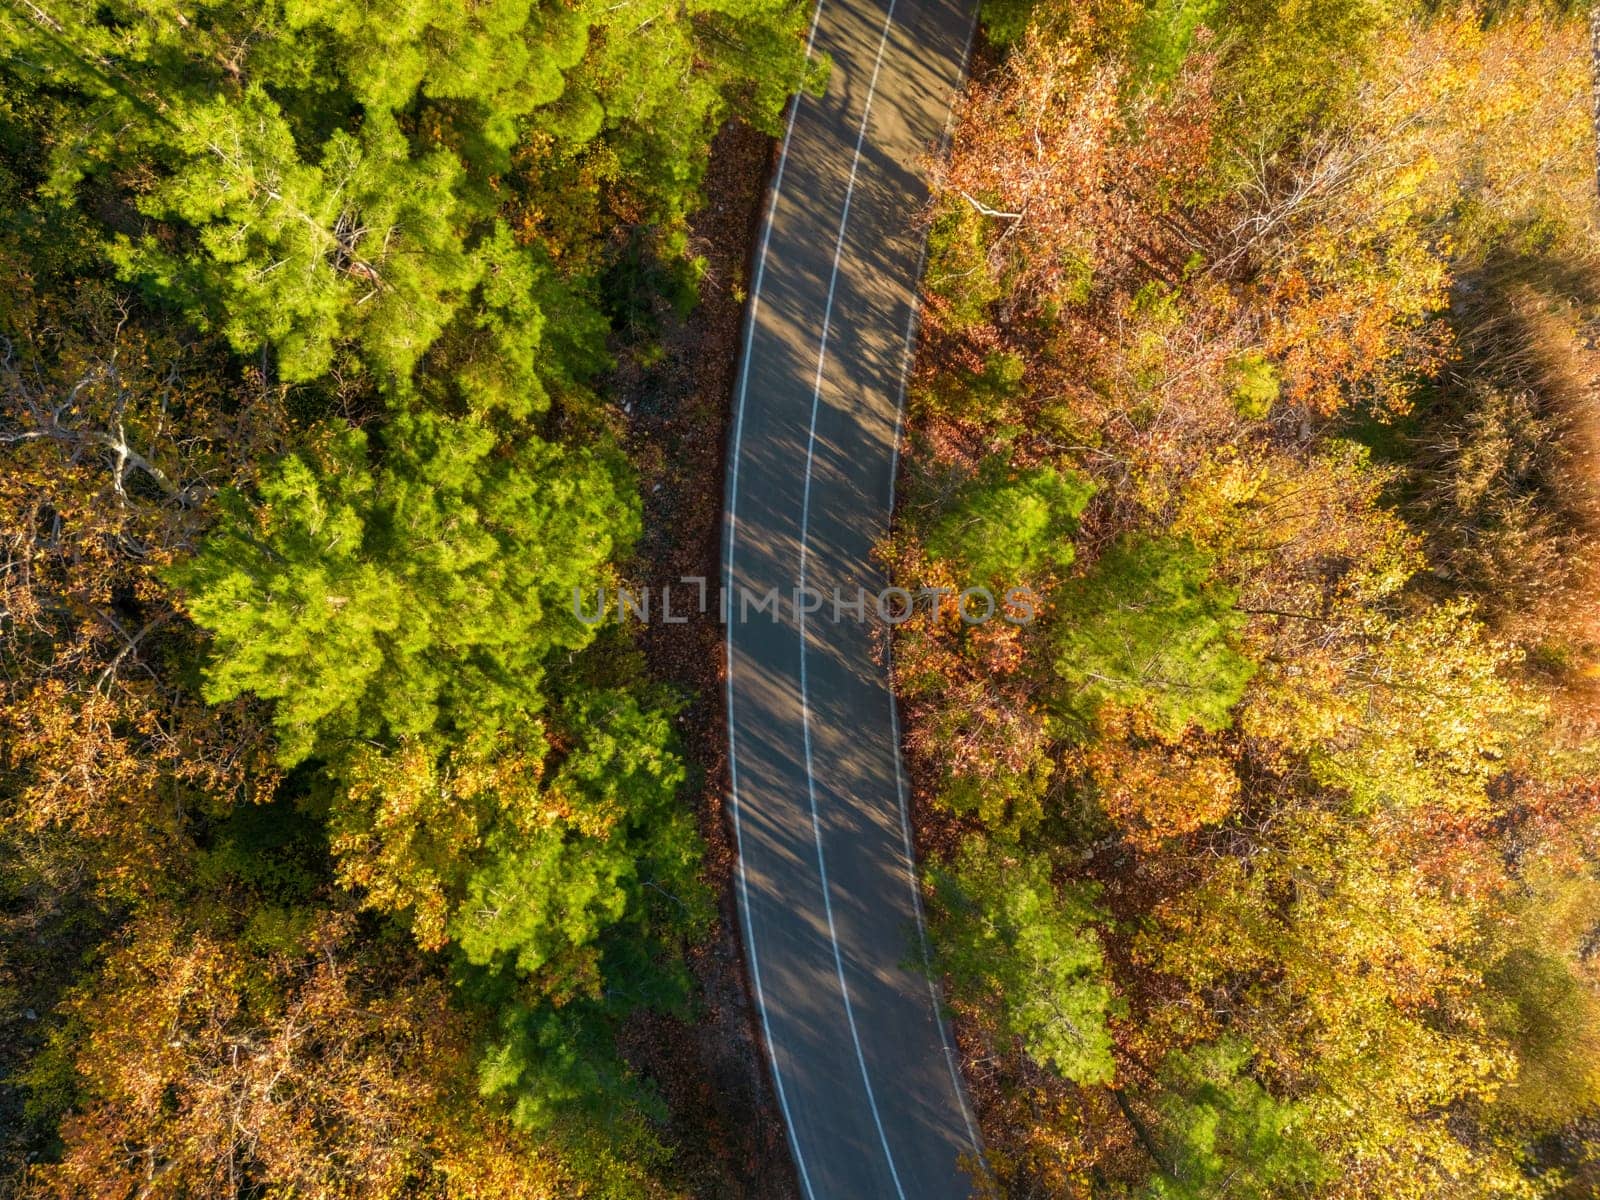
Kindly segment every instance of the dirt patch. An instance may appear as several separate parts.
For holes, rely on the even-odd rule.
[[[711,1200],[797,1200],[799,1191],[747,988],[732,887],[737,862],[724,804],[727,791],[723,629],[712,612],[673,626],[654,621],[640,627],[639,643],[654,675],[686,695],[678,726],[696,772],[690,788],[708,850],[705,876],[718,895],[719,919],[709,938],[689,956],[702,1008],[692,1025],[654,1015],[638,1018],[624,1036],[628,1059],[657,1085],[672,1112],[669,1131],[681,1181],[695,1197]],[[635,585],[656,588],[685,576],[707,578],[712,597],[720,571],[724,454],[751,260],[774,152],[771,138],[731,123],[715,139],[705,187],[709,203],[692,221],[691,252],[705,261],[699,304],[686,320],[670,324],[653,356],[620,366],[609,387],[628,413],[628,448],[641,473],[645,534],[625,574]],[[675,590],[674,612],[688,613],[694,589]]]

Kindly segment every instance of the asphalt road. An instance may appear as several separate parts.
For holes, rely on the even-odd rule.
[[[727,648],[732,807],[740,859],[738,889],[747,964],[802,1190],[808,1200],[962,1200],[970,1195],[980,1150],[935,992],[925,972],[896,717],[886,667],[874,653],[874,625],[831,603],[884,587],[869,550],[887,530],[923,240],[914,220],[926,197],[919,166],[938,147],[965,67],[976,0],[820,0],[812,50],[833,60],[827,95],[798,100],[771,188],[751,295],[728,460],[724,567],[730,605]],[[758,598],[774,587],[785,597],[807,587],[826,598],[819,612],[742,612],[741,594]]]

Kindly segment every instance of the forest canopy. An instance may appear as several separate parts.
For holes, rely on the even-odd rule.
[[[6,1069],[6,1194],[492,1196],[681,1194],[656,1088],[619,1051],[618,1030],[641,1009],[688,1016],[694,997],[681,955],[712,919],[674,692],[652,680],[624,635],[578,623],[566,602],[573,585],[610,579],[641,533],[641,501],[603,374],[650,336],[637,311],[692,302],[700,269],[686,238],[716,131],[731,118],[771,132],[791,91],[806,83],[803,8],[789,0],[625,4],[97,3],[49,0],[0,8],[0,250],[5,639],[0,651],[1,835],[8,1004],[34,1006]]]
[[[897,629],[894,661],[923,815],[933,936],[1000,1193],[1016,1197],[1588,1197],[1600,1194],[1600,688],[1600,456],[1600,269],[1588,18],[1558,6],[1227,0],[1021,4],[994,0],[982,9],[988,47],[958,108],[950,159],[935,163],[924,320],[897,531],[882,553],[906,588],[993,566],[1040,592],[1036,625],[989,631],[923,616]]]
[[[719,129],[778,135],[788,97],[821,81],[798,0],[494,0],[374,5],[347,0],[8,0],[0,9],[0,976],[0,1196],[668,1197],[743,1194],[688,1168],[712,1075],[687,1093],[642,1064],[640,1029],[687,1028],[739,994],[705,996],[692,966],[717,918],[716,843],[691,801],[705,771],[683,733],[693,696],[659,676],[630,630],[576,618],[568,597],[621,581],[638,546],[689,535],[650,524],[642,472],[668,452],[632,434],[620,381],[643,370],[707,291],[705,248],[692,234]],[[891,631],[936,973],[1000,1194],[1090,1200],[1573,1200],[1600,1195],[1600,252],[1591,15],[1560,3],[1409,4],[1399,0],[991,0],[946,157],[929,156],[928,256],[896,522],[880,558],[906,590],[972,582],[1033,589],[1038,620],[967,625],[931,612]],[[715,1146],[725,1176],[753,1170]]]

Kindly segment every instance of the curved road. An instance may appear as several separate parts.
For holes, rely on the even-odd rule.
[[[922,245],[913,220],[926,195],[918,164],[940,142],[968,52],[975,0],[819,0],[811,50],[833,60],[826,97],[796,99],[769,197],[752,287],[728,459],[724,554],[731,805],[740,860],[738,891],[748,969],[803,1195],[809,1200],[965,1200],[980,1150],[935,992],[920,965],[921,912],[914,879],[897,722],[885,667],[873,657],[872,625],[832,603],[883,587],[869,552],[888,526]],[[796,612],[795,588],[813,589],[824,600],[818,612]],[[753,605],[773,587],[786,599],[777,618]]]

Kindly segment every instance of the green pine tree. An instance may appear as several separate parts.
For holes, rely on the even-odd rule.
[[[1093,903],[1093,892],[1083,885],[1059,887],[1052,881],[1049,858],[1025,852],[1012,854],[976,841],[969,843],[951,867],[936,874],[934,924],[938,968],[949,975],[956,1001],[968,1005],[1006,1034],[1019,1037],[1029,1056],[1076,1083],[1110,1083],[1115,1072],[1107,1020],[1116,1005],[1104,977],[1103,952],[1092,923],[1102,918]]]
[[[490,835],[479,866],[469,877],[452,929],[467,960],[481,966],[513,965],[521,975],[538,979],[543,990],[561,1000],[579,991],[598,991],[602,936],[615,943],[624,924],[647,943],[663,932],[699,933],[709,922],[708,900],[696,873],[702,846],[689,814],[674,804],[684,774],[666,711],[646,709],[627,693],[611,691],[586,696],[563,713],[570,747],[546,787],[542,807],[565,815],[530,829],[509,822]]]
[[[1165,1093],[1157,1105],[1161,1119],[1157,1135],[1162,1165],[1143,1192],[1144,1200],[1275,1200],[1303,1193],[1327,1176],[1324,1163],[1299,1126],[1300,1108],[1295,1102],[1276,1099],[1249,1074],[1251,1051],[1243,1041],[1231,1039],[1170,1053],[1159,1074]]]
[[[1256,666],[1237,647],[1237,636],[1246,618],[1233,607],[1233,592],[1210,579],[1211,564],[1206,555],[1187,540],[1126,534],[1110,547],[1087,575],[1065,587],[1058,601],[1055,668],[1060,683],[1059,704],[1069,716],[1086,723],[1106,701],[1147,707],[1164,733],[1176,736],[1191,724],[1212,732],[1225,727]]]
[[[51,188],[70,204],[86,181],[119,191],[146,221],[120,220],[106,248],[123,275],[176,302],[202,327],[218,327],[241,354],[271,348],[284,381],[315,380],[349,353],[390,396],[410,396],[429,350],[440,349],[426,388],[479,411],[541,412],[551,391],[604,363],[603,329],[591,279],[563,275],[537,241],[513,238],[500,213],[517,147],[538,144],[547,160],[586,157],[599,175],[625,180],[636,222],[677,230],[660,247],[681,252],[683,217],[696,202],[711,134],[732,108],[769,127],[801,76],[803,7],[792,0],[741,0],[704,6],[656,0],[646,6],[499,0],[468,6],[433,0],[395,7],[338,0],[271,5],[235,0],[187,13],[149,0],[52,0],[0,13],[0,47],[75,91],[77,103],[60,106]],[[584,236],[604,241],[613,231],[595,227]],[[581,247],[555,247],[581,264]]]
[[[1043,570],[1065,568],[1074,560],[1074,548],[1070,540],[1080,514],[1094,494],[1095,486],[1086,476],[1049,467],[1010,474],[1003,459],[995,458],[985,463],[976,476],[956,492],[951,503],[928,534],[924,543],[931,557],[950,561],[973,584],[998,582],[1009,587]]]
[[[368,439],[361,430],[332,430],[276,466],[261,483],[259,504],[233,493],[222,499],[224,518],[194,559],[171,571],[193,617],[215,638],[215,657],[207,672],[206,695],[213,703],[248,693],[273,702],[282,761],[289,765],[357,738],[393,738],[432,731],[483,732],[507,726],[544,708],[541,680],[550,651],[581,649],[594,635],[572,612],[572,588],[593,586],[617,546],[631,543],[639,517],[614,464],[590,452],[565,450],[528,436],[503,451],[490,431],[475,421],[418,416],[397,418],[382,435],[381,463],[370,465]]]

